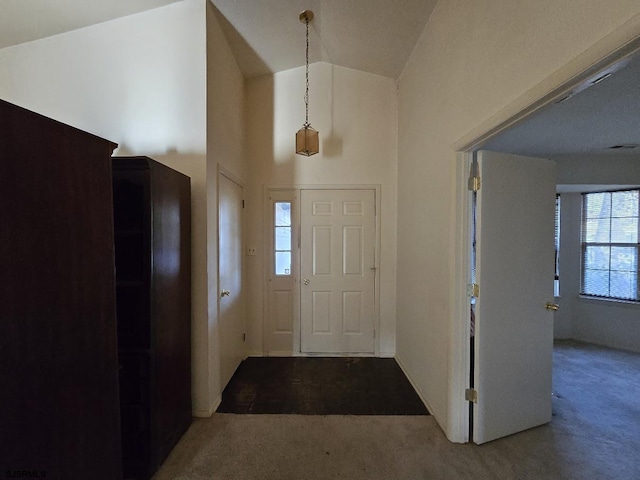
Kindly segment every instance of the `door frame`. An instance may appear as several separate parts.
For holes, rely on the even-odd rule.
[[[271,191],[294,191],[296,196],[295,223],[298,229],[295,237],[299,239],[301,224],[301,212],[299,207],[302,190],[375,190],[375,214],[374,223],[375,227],[374,240],[376,275],[374,285],[374,357],[380,357],[380,252],[381,230],[381,184],[375,184],[278,184],[276,185],[263,185],[263,227],[262,258],[264,258],[263,267],[263,351],[266,356],[270,349],[268,325],[269,319],[269,295],[270,255],[268,234],[267,230],[271,227],[268,223],[271,214],[269,197]],[[309,357],[318,356],[318,354],[301,352],[301,344],[300,287],[301,249],[297,248],[296,252],[297,258],[295,276],[295,291],[294,300],[297,313],[294,317],[295,323],[293,327],[294,347],[291,356]],[[321,356],[346,356],[341,354],[321,354]],[[351,354],[348,356],[371,356],[367,354]]]
[[[585,88],[605,70],[615,67],[640,51],[640,15],[636,15],[611,33],[585,50],[566,64],[471,130],[450,146],[455,153],[455,201],[453,222],[454,248],[451,272],[451,288],[452,321],[450,325],[451,349],[449,367],[449,415],[447,419],[447,436],[451,442],[469,443],[469,412],[468,403],[465,399],[465,389],[469,388],[469,368],[470,356],[469,335],[470,321],[468,287],[471,266],[470,221],[470,209],[468,179],[473,152],[479,150],[483,144],[504,131],[525,121],[540,109],[561,99],[569,94]]]

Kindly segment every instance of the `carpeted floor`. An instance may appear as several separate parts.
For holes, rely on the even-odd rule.
[[[347,358],[325,357],[319,358],[299,357],[269,358],[247,358],[239,367],[223,393],[222,400],[217,413],[260,414],[347,415],[428,415],[427,409],[394,359],[386,358],[353,357]]]
[[[432,416],[335,416],[214,414],[210,419],[196,419],[153,480],[269,480],[330,479],[375,480],[397,479],[462,480],[639,480],[640,473],[640,355],[572,342],[561,342],[556,347],[554,355],[554,417],[550,424],[479,446],[471,444],[457,445],[448,441]]]

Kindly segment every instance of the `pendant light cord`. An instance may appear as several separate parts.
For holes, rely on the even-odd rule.
[[[304,99],[305,103],[305,107],[306,113],[304,126],[309,127],[310,125],[308,120],[309,100],[309,19],[307,18],[305,22],[306,24],[306,87]]]

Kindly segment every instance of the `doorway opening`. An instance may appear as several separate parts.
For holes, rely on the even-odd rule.
[[[590,53],[595,60],[590,63],[586,61],[587,55],[580,59],[583,64],[581,69],[577,69],[577,64],[567,65],[564,70],[566,81],[559,86],[554,85],[540,96],[541,88],[533,89],[519,100],[519,105],[527,104],[522,100],[531,99],[529,106],[512,110],[514,114],[508,115],[503,112],[500,120],[493,119],[453,146],[459,152],[471,152],[484,148],[496,150],[500,142],[516,139],[524,130],[528,122],[537,118],[545,107],[566,105],[579,98],[590,96],[596,85],[606,83],[600,80],[606,74],[613,73],[610,78],[615,79],[634,58],[640,44],[640,38],[635,37],[621,45],[614,45],[608,50],[612,52],[608,57],[595,56],[595,46]],[[465,338],[464,348],[465,354],[457,357],[465,362],[465,367],[460,373],[460,377],[467,380],[466,388],[472,387],[469,372],[471,368],[471,346],[467,335],[462,335],[462,331],[469,332],[470,317],[469,312],[469,285],[472,244],[470,213],[471,209],[463,198],[468,195],[459,188],[459,222],[460,244],[467,257],[463,262],[466,268],[458,271],[459,278],[464,285],[464,302],[460,293],[458,338]],[[468,171],[472,153],[459,154],[459,184],[466,187]],[[472,432],[469,422],[471,415],[468,404],[460,402],[459,407],[461,425],[468,429],[466,440],[470,440]],[[509,150],[509,153],[532,154],[524,150]],[[611,130],[602,131],[610,134]],[[483,393],[478,392],[481,399]],[[474,356],[478,358],[477,350]],[[553,155],[544,155],[548,158]]]

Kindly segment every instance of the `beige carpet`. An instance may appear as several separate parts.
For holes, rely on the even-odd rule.
[[[335,479],[463,479],[486,480],[521,479],[639,480],[640,474],[640,356],[572,343],[558,345],[556,352],[554,418],[550,424],[481,446],[450,444],[431,416],[327,416],[214,414],[213,418],[196,420],[153,480],[274,479],[290,480]]]

